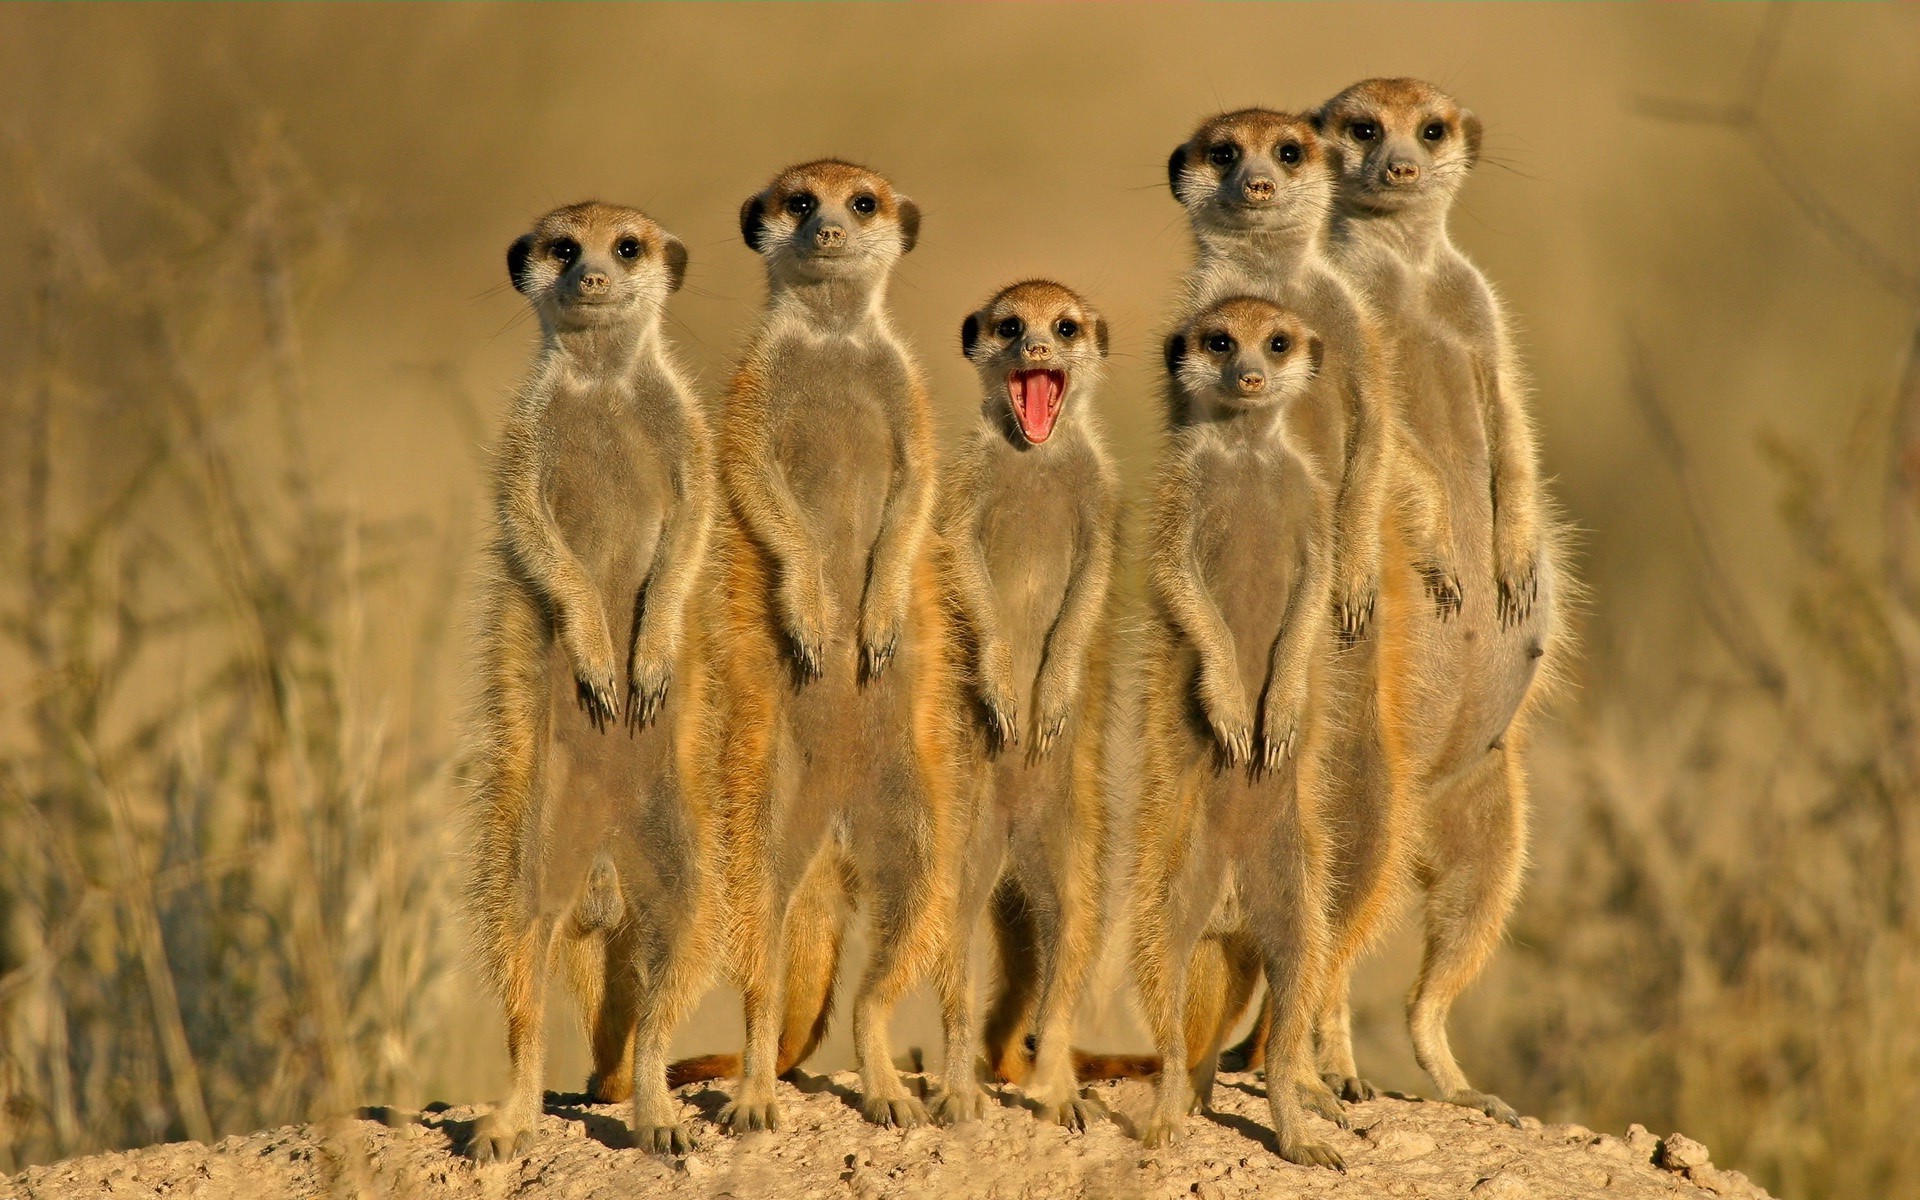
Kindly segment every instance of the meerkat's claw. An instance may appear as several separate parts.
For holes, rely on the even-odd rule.
[[[1053,1122],[1071,1131],[1084,1132],[1099,1120],[1100,1110],[1093,1102],[1077,1095],[1049,1107],[1048,1114]]]
[[[984,1097],[979,1088],[975,1087],[969,1091],[949,1088],[943,1090],[931,1106],[931,1118],[937,1125],[949,1126],[979,1119],[985,1110]]]
[[[862,665],[865,676],[869,679],[877,678],[887,670],[893,660],[897,646],[897,639],[890,639],[882,643],[862,646]]]
[[[615,682],[610,678],[595,681],[576,677],[576,699],[579,706],[597,730],[604,731],[619,719],[621,707],[615,696]]]
[[[1181,1118],[1170,1118],[1161,1114],[1157,1114],[1148,1121],[1141,1134],[1141,1141],[1144,1147],[1151,1149],[1170,1146],[1182,1140],[1185,1135],[1185,1120]]]
[[[1377,1098],[1378,1092],[1374,1085],[1362,1078],[1328,1073],[1321,1076],[1322,1082],[1337,1096],[1342,1100],[1350,1103],[1370,1101]]]
[[[1061,711],[1042,718],[1036,737],[1035,753],[1036,757],[1047,755],[1063,730],[1067,719],[1067,712]]]
[[[930,1119],[926,1107],[917,1099],[909,1095],[903,1094],[896,1097],[869,1097],[862,1102],[862,1114],[871,1123],[890,1128],[908,1128],[926,1123]]]
[[[778,1105],[772,1102],[758,1103],[743,1100],[731,1102],[722,1108],[717,1119],[721,1126],[736,1135],[762,1130],[778,1130],[781,1124],[781,1115]]]
[[[494,1113],[490,1113],[480,1119],[468,1141],[462,1149],[464,1156],[477,1165],[486,1165],[497,1162],[506,1162],[530,1152],[535,1139],[532,1128],[511,1128]]]
[[[1464,1089],[1448,1095],[1445,1099],[1447,1103],[1475,1110],[1515,1128],[1520,1128],[1520,1118],[1516,1111],[1497,1096],[1469,1089]]]
[[[638,672],[630,679],[626,704],[626,722],[631,733],[651,726],[664,705],[671,681],[671,669],[667,668],[648,678]]]
[[[1340,601],[1338,615],[1339,635],[1342,642],[1349,645],[1359,642],[1364,636],[1372,617],[1375,601],[1372,591],[1350,593]]]
[[[649,1153],[677,1156],[699,1149],[699,1139],[694,1129],[685,1123],[672,1125],[640,1126],[634,1129],[634,1143],[637,1148]]]
[[[824,672],[823,653],[820,646],[794,637],[792,641],[792,651],[797,669],[804,680],[810,681],[820,679]]]
[[[1419,568],[1426,592],[1434,604],[1436,616],[1444,622],[1459,614],[1463,605],[1463,595],[1458,579],[1453,572],[1436,563],[1426,563]]]

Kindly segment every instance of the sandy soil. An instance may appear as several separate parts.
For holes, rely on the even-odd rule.
[[[1289,1165],[1267,1149],[1263,1087],[1254,1076],[1223,1076],[1212,1118],[1194,1118],[1183,1143],[1149,1152],[1132,1135],[1151,1098],[1145,1083],[1101,1084],[1089,1088],[1113,1116],[1080,1135],[1035,1120],[1012,1089],[1001,1089],[985,1120],[957,1129],[884,1130],[864,1122],[854,1107],[856,1078],[843,1072],[782,1085],[786,1128],[735,1139],[710,1130],[698,1152],[676,1161],[628,1149],[625,1106],[592,1106],[552,1093],[533,1151],[512,1163],[476,1168],[455,1154],[481,1108],[436,1106],[424,1115],[371,1108],[354,1120],[284,1128],[228,1138],[214,1146],[177,1143],[50,1164],[0,1182],[0,1198],[155,1197],[204,1199],[282,1196],[626,1198],[642,1196],[771,1198],[986,1197],[1385,1197],[1529,1200],[1598,1197],[1766,1197],[1740,1174],[1714,1169],[1703,1146],[1677,1134],[1661,1140],[1636,1125],[1622,1138],[1526,1119],[1518,1130],[1454,1107],[1393,1097],[1350,1106],[1351,1131],[1324,1130],[1348,1163],[1345,1174]],[[709,1122],[726,1098],[719,1088],[694,1084],[681,1096]]]

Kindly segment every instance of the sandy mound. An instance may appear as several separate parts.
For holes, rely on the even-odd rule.
[[[288,1196],[525,1197],[629,1200],[633,1197],[1033,1197],[1387,1197],[1546,1200],[1579,1197],[1765,1197],[1741,1176],[1713,1168],[1703,1147],[1679,1135],[1659,1140],[1635,1125],[1624,1139],[1529,1120],[1518,1130],[1448,1105],[1389,1098],[1350,1106],[1351,1132],[1323,1128],[1349,1165],[1345,1175],[1289,1165],[1267,1149],[1262,1085],[1252,1076],[1223,1076],[1213,1119],[1193,1119],[1187,1139],[1175,1148],[1147,1152],[1131,1135],[1151,1096],[1143,1083],[1097,1085],[1089,1090],[1114,1116],[1081,1135],[1036,1121],[1010,1090],[983,1120],[958,1129],[882,1130],[863,1121],[854,1107],[854,1075],[806,1076],[781,1090],[787,1128],[733,1139],[710,1130],[700,1151],[677,1162],[626,1149],[625,1106],[590,1106],[552,1094],[533,1151],[515,1162],[477,1169],[455,1155],[479,1109],[461,1106],[418,1115],[368,1109],[359,1120],[285,1128],[227,1139],[210,1148],[196,1143],[171,1144],[36,1167],[0,1184],[0,1197],[89,1197],[246,1198]],[[720,1089],[698,1085],[682,1090],[683,1098],[709,1120],[725,1100]]]

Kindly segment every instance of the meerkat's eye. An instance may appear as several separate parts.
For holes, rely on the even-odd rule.
[[[1208,151],[1208,161],[1217,166],[1228,166],[1234,163],[1240,156],[1239,147],[1229,142],[1220,142],[1210,147]]]
[[[1378,135],[1379,131],[1378,127],[1373,121],[1354,121],[1349,128],[1350,135],[1357,141],[1365,142],[1374,140]]]
[[[1234,338],[1223,332],[1217,332],[1208,336],[1205,343],[1207,349],[1214,354],[1224,354],[1231,353],[1235,348]]]
[[[1080,327],[1077,322],[1069,318],[1062,318],[1056,323],[1055,330],[1062,339],[1070,340],[1077,336]]]
[[[997,333],[1001,338],[1010,340],[1020,337],[1025,331],[1024,321],[1017,317],[1008,317],[1001,320],[997,327]]]
[[[1270,351],[1276,355],[1284,355],[1291,349],[1291,339],[1285,334],[1274,335],[1269,344]]]
[[[581,248],[578,242],[572,238],[563,237],[554,239],[550,244],[549,249],[550,255],[565,265],[570,265],[580,256]]]
[[[1443,122],[1435,121],[1426,125],[1423,131],[1423,135],[1426,140],[1433,142],[1441,141],[1445,136],[1447,131],[1446,126]]]
[[[620,239],[615,248],[616,254],[621,258],[631,260],[640,256],[642,249],[642,244],[638,238],[628,236]]]
[[[1279,147],[1279,159],[1282,163],[1290,165],[1300,163],[1302,156],[1302,147],[1297,143],[1289,142]]]
[[[863,193],[853,198],[850,205],[853,211],[863,216],[873,214],[877,209],[877,200],[873,195]]]
[[[788,213],[797,217],[804,217],[814,209],[816,201],[812,195],[803,192],[790,195],[786,200],[784,206]]]

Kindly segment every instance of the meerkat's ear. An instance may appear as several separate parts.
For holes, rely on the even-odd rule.
[[[897,202],[897,211],[902,237],[902,255],[909,253],[916,247],[920,227],[921,215],[917,205],[907,197],[898,197]]]
[[[757,253],[761,249],[760,240],[764,225],[765,193],[758,193],[748,198],[742,205],[739,216],[740,230],[746,245]]]
[[[1323,362],[1324,348],[1321,338],[1316,335],[1309,335],[1308,342],[1308,352],[1313,376],[1318,377],[1321,372]]]
[[[1107,324],[1104,318],[1096,315],[1093,324],[1093,329],[1096,345],[1100,354],[1103,358],[1109,355],[1109,332]]]
[[[967,316],[963,323],[961,330],[961,340],[963,355],[970,358],[971,352],[978,340],[981,326],[980,314],[974,313]]]
[[[1169,337],[1164,348],[1165,361],[1169,375],[1177,375],[1180,365],[1187,353],[1187,345],[1185,335],[1177,332]]]
[[[511,282],[517,291],[526,294],[524,275],[535,241],[534,235],[526,234],[515,240],[509,247],[507,253],[507,265]]]
[[[683,284],[688,262],[688,253],[683,243],[676,237],[668,235],[663,240],[663,256],[668,274],[669,290],[677,292]]]
[[[1482,122],[1472,111],[1463,111],[1461,115],[1461,128],[1466,142],[1470,164],[1477,164],[1480,154],[1483,132]]]
[[[1180,182],[1187,156],[1188,144],[1183,143],[1175,147],[1168,160],[1167,167],[1169,188],[1177,202],[1185,203],[1180,191]]]

